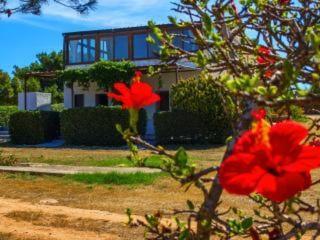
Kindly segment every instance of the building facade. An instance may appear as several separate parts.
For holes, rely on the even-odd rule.
[[[133,27],[129,28],[124,28],[90,31],[64,33],[64,54],[65,68],[85,68],[102,59],[108,61],[132,61],[139,71],[146,72],[149,66],[156,66],[161,63],[158,57],[158,53],[160,48],[160,44],[149,44],[146,39],[151,33],[150,28],[146,27]],[[159,76],[151,77],[143,76],[142,81],[149,83],[161,97],[160,102],[146,108],[148,117],[147,134],[154,135],[153,120],[153,116],[156,111],[166,111],[170,110],[170,89],[171,85],[182,79],[189,78],[197,74],[197,70],[193,65],[186,61],[180,61],[172,66],[167,71],[160,73],[161,84],[159,84]],[[87,88],[80,87],[75,83],[72,88],[64,87],[64,104],[65,108],[83,107],[92,107],[100,105],[109,105],[112,103],[106,98],[105,89],[99,89],[94,82]],[[192,40],[192,33],[189,29],[178,30],[170,24],[158,26],[166,31],[177,35],[174,39],[174,44],[183,49],[189,51],[196,51],[197,47]],[[183,39],[177,36],[186,36]]]

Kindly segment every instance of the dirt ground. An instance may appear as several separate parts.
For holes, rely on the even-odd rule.
[[[144,186],[127,186],[91,185],[64,180],[63,178],[46,176],[15,175],[2,173],[0,177],[0,240],[64,240],[119,239],[123,240],[136,239],[143,239],[144,228],[130,228],[125,225],[127,218],[125,214],[126,209],[130,208],[135,215],[140,217],[161,210],[166,218],[170,218],[172,211],[186,209],[186,200],[192,200],[198,207],[202,200],[202,195],[196,188],[192,187],[185,193],[186,188],[181,186],[168,177],[161,178],[152,185]],[[62,158],[66,157],[84,159],[90,157],[103,159],[107,154],[120,156],[127,155],[125,151],[121,150],[63,149],[59,150],[49,149],[4,148],[4,152],[13,153],[22,157],[38,157],[36,156]],[[202,149],[189,151],[191,156],[201,160],[201,165],[206,166],[217,163],[223,153],[224,148]],[[245,198],[224,194],[221,211],[225,210],[231,205],[249,212],[254,208],[254,204]],[[320,195],[320,189],[314,187],[305,194],[312,202]],[[314,178],[320,178],[320,173],[315,173]]]

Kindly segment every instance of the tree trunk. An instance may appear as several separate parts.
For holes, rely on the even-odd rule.
[[[217,174],[210,188],[208,196],[205,199],[198,213],[197,226],[197,239],[202,240],[210,240],[211,233],[211,229],[212,222],[214,218],[215,211],[221,198],[223,190],[219,182],[218,175]],[[230,156],[233,150],[235,143],[237,139],[242,133],[250,128],[252,120],[251,115],[252,110],[254,107],[254,103],[247,101],[245,110],[246,109],[241,117],[235,133],[233,135],[233,139],[228,145],[222,160],[223,161]]]

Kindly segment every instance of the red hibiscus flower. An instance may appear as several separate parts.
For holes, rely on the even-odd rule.
[[[269,48],[262,46],[261,45],[258,49],[259,57],[258,55],[257,60],[258,64],[262,65],[266,67],[268,67],[276,62],[276,61],[271,55],[271,51]],[[264,74],[265,77],[269,78],[273,76],[274,71],[270,69],[267,69]]]
[[[280,0],[280,4],[285,5],[290,3],[290,0]]]
[[[271,50],[269,48],[262,46],[261,45],[258,49],[259,56],[257,58],[257,62],[262,65],[266,65],[268,66],[274,63],[275,63],[275,58],[274,60],[271,56]]]
[[[286,121],[270,126],[264,119],[254,123],[253,129],[243,134],[236,143],[233,154],[222,163],[219,173],[219,179],[224,189],[233,194],[248,195],[254,192],[259,194],[275,202],[282,202],[292,197],[299,192],[308,188],[311,184],[311,179],[310,170],[320,166],[320,148],[301,144],[302,140],[306,138],[308,131],[304,126],[292,121]]]
[[[108,97],[116,100],[123,103],[122,107],[125,109],[140,109],[146,106],[151,105],[156,102],[160,100],[160,97],[152,91],[152,87],[149,84],[141,82],[134,82],[129,89],[124,83],[115,83],[114,85],[114,89],[116,89],[120,94],[111,93],[107,93]]]

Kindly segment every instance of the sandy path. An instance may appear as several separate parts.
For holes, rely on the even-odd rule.
[[[102,220],[114,223],[119,223],[124,224],[127,220],[127,216],[119,214],[95,210],[87,210],[60,206],[56,206],[33,204],[14,199],[0,198],[0,232],[13,234],[16,238],[31,238],[51,240],[60,240],[64,239],[76,240],[80,239],[93,240],[115,240],[120,239],[118,235],[114,234],[90,232],[91,231],[79,231],[68,228],[60,228],[34,225],[31,223],[24,221],[19,221],[6,217],[5,215],[15,211],[43,212],[44,214],[53,215],[59,214],[64,215],[71,219],[75,219],[84,218],[96,220]]]

